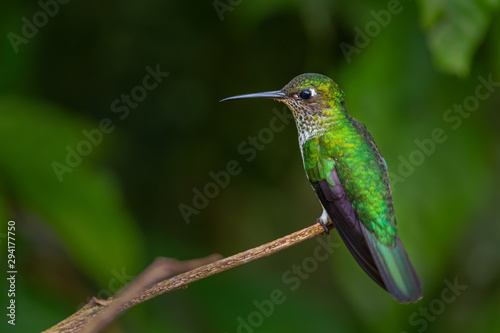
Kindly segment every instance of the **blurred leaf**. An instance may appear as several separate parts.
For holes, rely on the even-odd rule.
[[[436,65],[442,71],[460,76],[468,75],[473,56],[475,52],[482,41],[488,29],[492,14],[499,5],[500,1],[496,0],[479,0],[475,1],[465,0],[423,0],[419,2],[420,6],[421,23],[427,32],[428,43]]]
[[[59,180],[53,168],[53,161],[66,164],[67,146],[76,149],[86,138],[82,133],[83,129],[91,130],[97,126],[72,119],[53,106],[25,99],[0,97],[0,109],[2,113],[2,121],[0,125],[0,141],[4,143],[0,147],[0,175],[5,181],[7,189],[26,209],[34,211],[44,218],[59,234],[61,241],[73,257],[89,275],[103,283],[109,281],[112,270],[133,272],[142,256],[143,243],[135,224],[124,208],[119,192],[108,173],[91,166],[88,159],[95,158],[97,147],[92,145],[89,156],[82,158],[82,162],[74,167],[71,172],[63,173]],[[102,134],[104,142],[107,134]]]

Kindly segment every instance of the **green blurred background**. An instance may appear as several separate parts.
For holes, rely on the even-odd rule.
[[[418,304],[400,305],[363,273],[334,232],[330,233],[335,249],[326,262],[313,259],[320,240],[310,240],[270,257],[192,284],[189,288],[161,296],[126,312],[107,332],[424,332],[490,332],[500,327],[500,226],[499,222],[500,114],[500,20],[498,0],[346,1],[145,1],[71,1],[66,3],[5,0],[1,9],[0,98],[0,236],[3,258],[7,258],[7,220],[16,221],[16,326],[6,324],[7,284],[2,281],[2,331],[29,332],[43,331],[73,313],[93,296],[108,298],[158,256],[192,259],[216,252],[228,256],[312,225],[322,210],[303,172],[294,122],[273,133],[269,125],[284,106],[272,101],[244,101],[220,104],[219,99],[237,94],[279,89],[295,76],[305,72],[318,72],[332,77],[344,91],[348,112],[368,126],[389,166],[400,235],[424,283],[424,297]],[[232,160],[237,161],[242,171],[186,221],[178,207],[193,207],[193,198]],[[141,87],[150,70],[164,72],[153,89],[154,80],[147,81],[149,92]],[[249,136],[260,138],[255,154],[241,152],[251,147]],[[71,150],[84,152],[82,158],[66,156]],[[270,306],[273,292],[281,295],[278,304]],[[127,103],[122,97],[132,94],[140,101]],[[441,142],[430,140],[442,129]],[[450,283],[468,287],[450,291]],[[310,273],[294,273],[294,266]],[[108,134],[98,130],[103,121]],[[8,270],[2,257],[2,272]]]

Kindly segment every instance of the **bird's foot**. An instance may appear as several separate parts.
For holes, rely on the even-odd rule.
[[[331,219],[330,218],[325,210],[324,209],[322,214],[318,219],[317,217],[316,222],[320,224],[324,229],[326,234],[329,234],[329,229],[327,226],[327,224],[332,223]]]

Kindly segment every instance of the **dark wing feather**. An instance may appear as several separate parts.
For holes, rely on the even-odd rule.
[[[349,201],[337,175],[335,168],[333,168],[330,177],[334,184],[333,188],[326,179],[316,182],[310,181],[324,208],[330,217],[342,239],[358,263],[369,276],[378,284],[385,289],[385,285],[380,275],[370,250],[365,240],[362,229],[364,227],[354,212],[352,205]]]
[[[319,181],[311,181],[312,186],[347,247],[363,270],[379,285],[390,293],[397,300],[402,303],[414,302],[420,300],[422,293],[422,286],[417,274],[414,269],[398,236],[395,239],[396,246],[390,247],[379,242],[366,228],[358,218],[351,204],[348,199],[334,167],[329,176],[334,185],[330,185],[326,179]]]

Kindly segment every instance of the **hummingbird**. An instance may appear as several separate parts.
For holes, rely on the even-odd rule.
[[[422,296],[422,285],[418,275],[411,262],[397,232],[397,226],[386,162],[380,153],[371,135],[363,124],[349,115],[346,109],[343,92],[331,78],[320,74],[308,73],[297,76],[280,90],[234,96],[220,101],[254,98],[264,98],[276,100],[286,104],[293,114],[298,131],[300,149],[306,174],[323,208],[322,216],[316,220],[328,231],[326,224],[331,221],[354,258],[371,279],[391,294],[394,299],[401,303],[417,302]]]

